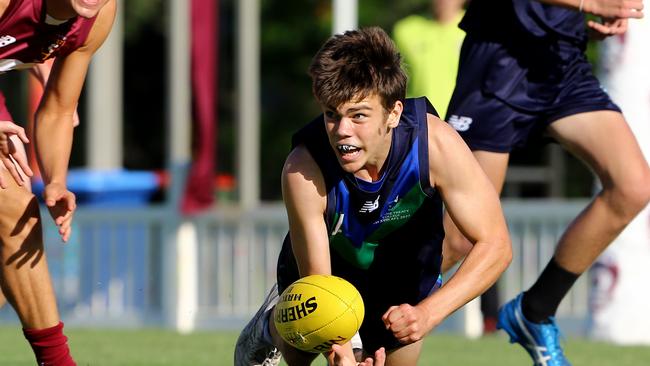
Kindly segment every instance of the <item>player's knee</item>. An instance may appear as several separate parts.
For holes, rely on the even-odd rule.
[[[39,238],[42,236],[40,211],[38,202],[35,196],[29,192],[13,190],[11,192],[7,191],[0,192],[0,207],[2,207],[2,212],[0,215],[0,244],[4,249],[17,250],[28,242],[40,242]]]
[[[613,194],[613,202],[615,202],[617,209],[625,220],[632,220],[650,201],[650,169],[645,168],[634,172],[623,182],[612,188]]]

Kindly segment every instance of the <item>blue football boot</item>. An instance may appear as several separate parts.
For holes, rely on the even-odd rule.
[[[510,335],[510,343],[516,342],[523,346],[530,355],[534,362],[534,366],[572,366],[564,355],[559,341],[560,333],[553,317],[549,317],[550,323],[534,323],[529,321],[524,318],[521,305],[523,294],[519,294],[517,297],[506,304],[500,309],[498,318],[497,329],[502,329]]]

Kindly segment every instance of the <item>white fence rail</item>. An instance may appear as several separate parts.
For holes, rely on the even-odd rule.
[[[168,306],[178,292],[169,290],[173,285],[164,281],[175,268],[167,268],[165,258],[170,238],[182,218],[167,208],[153,206],[134,209],[80,208],[75,218],[73,240],[64,246],[57,237],[55,228],[48,226],[45,231],[48,259],[63,319],[70,325],[131,327],[136,326],[175,326],[168,312],[184,310]],[[194,328],[208,329],[240,327],[260,304],[268,288],[275,282],[276,261],[287,227],[284,209],[279,205],[271,205],[249,212],[241,212],[236,209],[219,209],[203,215],[184,220],[196,228],[196,243],[180,243],[196,246],[196,261],[189,270],[194,272],[198,285],[190,316]],[[557,238],[570,221],[587,202],[581,201],[505,201],[504,206],[512,237],[514,254],[513,262],[500,281],[503,301],[531,285],[552,254]],[[583,276],[559,309],[558,318],[573,324],[566,331],[573,333],[584,331],[588,316],[588,278]],[[0,312],[0,318],[16,319],[7,305]],[[462,330],[458,320],[451,319],[446,326],[452,330]]]

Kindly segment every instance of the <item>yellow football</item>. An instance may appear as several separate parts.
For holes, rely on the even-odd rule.
[[[273,316],[276,328],[283,339],[294,347],[307,352],[318,353],[329,351],[333,344],[343,344],[350,340],[360,327],[364,316],[364,305],[361,296],[355,287],[347,281],[339,277],[328,275],[310,275],[297,280],[283,291],[275,308]]]

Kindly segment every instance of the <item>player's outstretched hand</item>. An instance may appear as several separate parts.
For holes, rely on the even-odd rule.
[[[30,177],[34,174],[28,164],[26,156],[16,149],[14,142],[12,140],[12,135],[18,138],[25,144],[30,143],[23,128],[9,121],[0,121],[0,159],[5,168],[8,170],[18,185],[22,186],[27,179],[21,174],[20,170]],[[0,174],[0,188],[7,188],[7,183]]]
[[[610,19],[617,18],[643,18],[643,0],[582,0],[583,5],[582,9],[584,12]]]
[[[70,236],[73,217],[74,212],[76,208],[76,199],[74,194],[68,190],[64,185],[57,183],[51,183],[45,186],[43,196],[47,207],[55,223],[58,227],[58,231],[64,243],[67,242]]]
[[[383,347],[378,349],[375,353],[374,358],[369,357],[361,362],[357,362],[349,358],[345,355],[343,347],[337,344],[334,344],[330,353],[327,358],[330,366],[384,366],[386,357],[385,351]]]
[[[403,304],[398,306],[391,306],[382,317],[383,322],[388,330],[392,331],[394,336],[400,343],[407,344],[413,343],[420,340],[431,330],[427,324],[427,314],[418,307],[407,304]]]
[[[623,18],[617,18],[615,19],[603,19],[601,23],[590,19],[587,23],[590,31],[590,37],[598,40],[602,40],[610,36],[619,35],[627,32],[628,20]]]

